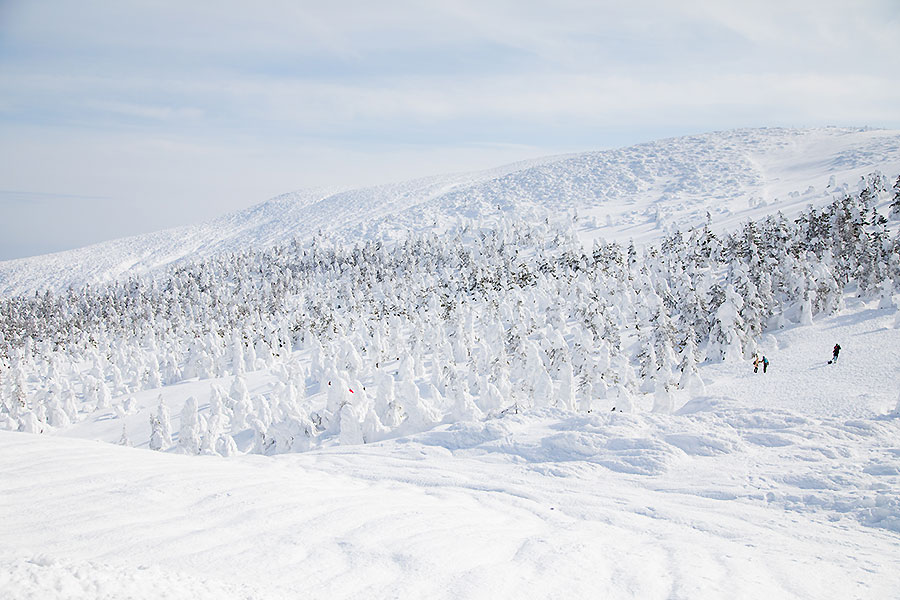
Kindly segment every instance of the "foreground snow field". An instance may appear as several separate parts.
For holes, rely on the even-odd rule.
[[[544,408],[481,422],[456,423],[417,435],[367,445],[330,447],[303,454],[222,458],[159,453],[78,439],[0,432],[0,598],[269,598],[284,597],[575,598],[894,598],[900,584],[900,417],[896,416],[900,354],[900,329],[894,329],[895,311],[850,301],[845,312],[808,326],[766,334],[761,345],[773,364],[764,376],[745,363],[702,366],[706,396],[679,399],[676,414],[626,413],[579,414]],[[104,440],[121,432],[121,418],[102,412],[67,433]],[[835,340],[845,348],[838,365],[824,363]]]

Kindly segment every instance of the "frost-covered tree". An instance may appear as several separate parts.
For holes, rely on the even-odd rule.
[[[360,417],[357,413],[356,409],[352,402],[346,402],[341,406],[338,418],[339,422],[339,440],[342,445],[358,445],[364,443],[364,438],[362,422]]]
[[[743,359],[743,341],[744,333],[743,329],[744,323],[740,316],[740,311],[743,307],[743,301],[729,283],[724,292],[724,299],[716,310],[707,351],[707,357],[714,360],[738,361]]]
[[[162,429],[158,415],[150,414],[150,427],[151,431],[148,445],[151,450],[162,450],[165,446],[163,439]]]
[[[807,290],[801,303],[800,304],[800,313],[799,320],[801,325],[812,325],[813,321],[813,308],[815,293],[813,290]]]
[[[892,201],[890,205],[890,215],[892,219],[900,219],[900,176],[898,176],[897,179],[893,185],[894,192]]]
[[[165,449],[173,445],[171,422],[167,405],[165,403],[162,395],[159,394],[155,428],[156,427],[158,431],[158,438],[159,446],[153,449]],[[153,427],[153,422],[151,419],[151,424]],[[153,447],[152,442],[150,447]]]
[[[674,399],[668,384],[658,379],[655,386],[654,395],[653,412],[669,414],[674,411]]]
[[[123,423],[122,427],[122,431],[119,439],[117,444],[123,446],[130,447],[132,444],[130,440],[127,435],[126,429],[126,425]]]
[[[489,224],[463,219],[441,234],[411,232],[388,243],[368,239],[351,246],[326,237],[183,263],[153,274],[66,290],[0,299],[0,426],[18,430],[27,414],[37,429],[73,422],[110,403],[102,385],[115,397],[177,383],[188,377],[230,377],[231,393],[211,391],[209,416],[201,430],[201,451],[234,454],[252,430],[258,437],[257,451],[294,451],[336,441],[358,421],[365,441],[416,431],[458,418],[477,418],[543,406],[632,410],[631,397],[676,383],[693,394],[702,387],[695,362],[705,354],[711,361],[748,355],[766,329],[839,311],[846,292],[886,305],[900,287],[900,238],[877,211],[884,210],[884,177],[861,178],[859,189],[789,219],[778,213],[716,236],[709,223],[683,233],[664,223],[665,238],[640,250],[599,241],[586,251],[570,226],[543,219],[517,220],[501,215]],[[158,413],[153,446],[169,449]],[[253,396],[243,374],[253,372]],[[129,413],[122,403],[116,414]]]
[[[26,411],[18,417],[18,431],[29,433],[43,433],[44,429],[44,425],[38,419],[33,411]]]
[[[216,442],[216,452],[223,457],[228,457],[233,456],[239,453],[239,450],[232,436],[227,433],[223,433]],[[308,447],[298,447],[297,451],[304,451],[308,450]]]
[[[533,394],[533,406],[539,408],[552,406],[554,402],[554,387],[552,379],[549,373],[543,364],[536,364],[533,374],[532,384]]]
[[[435,425],[440,420],[431,408],[422,399],[417,385],[413,379],[399,381],[397,393],[397,400],[400,410],[405,416],[401,426],[405,431],[424,431]]]
[[[189,396],[185,402],[181,415],[178,443],[178,448],[187,454],[199,454],[201,441],[201,425],[197,401],[193,396]]]
[[[500,390],[497,385],[490,381],[485,381],[482,386],[482,392],[478,399],[478,406],[486,415],[494,415],[500,412],[505,405],[504,395]]]
[[[705,391],[705,386],[697,368],[696,357],[697,350],[692,337],[688,337],[681,354],[680,373],[681,373],[678,384],[678,388],[689,390],[694,395],[702,395]]]
[[[232,432],[236,433],[248,427],[249,421],[253,415],[253,404],[245,381],[243,377],[239,375],[235,375],[232,381],[230,393],[232,418],[231,417]]]
[[[576,387],[573,369],[570,362],[565,359],[559,368],[560,379],[556,394],[556,405],[565,410],[575,410],[576,406]]]

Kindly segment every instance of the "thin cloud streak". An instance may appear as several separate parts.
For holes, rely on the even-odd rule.
[[[778,74],[738,74],[654,80],[618,76],[598,77],[588,74],[543,74],[482,78],[422,78],[362,84],[285,80],[271,77],[251,80],[166,81],[166,94],[148,94],[148,103],[97,99],[93,91],[100,89],[107,96],[130,96],[133,88],[148,90],[151,80],[125,81],[71,78],[61,81],[53,94],[69,98],[69,103],[81,106],[74,114],[98,113],[103,114],[173,122],[176,127],[188,120],[218,128],[252,123],[264,129],[277,127],[299,136],[343,135],[356,129],[390,130],[402,137],[404,127],[450,123],[472,119],[517,120],[533,129],[561,122],[578,122],[578,127],[604,127],[610,119],[646,122],[660,112],[707,115],[709,110],[724,106],[750,108],[763,125],[767,114],[807,114],[854,120],[873,116],[895,120],[899,90],[890,78],[868,75],[837,75],[810,73]],[[207,106],[209,97],[217,96],[215,113],[190,105],[178,106],[177,98],[191,98],[197,106]],[[16,87],[27,90],[28,80],[21,80]]]

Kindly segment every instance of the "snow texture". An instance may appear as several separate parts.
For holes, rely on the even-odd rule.
[[[849,129],[796,130],[770,129],[716,133],[363,190],[290,194],[208,224],[2,264],[0,383],[0,599],[51,598],[691,598],[895,598],[900,587],[900,276],[895,222],[883,222],[900,168],[900,132]],[[554,219],[576,224],[573,236],[549,224]],[[770,366],[754,374],[752,358],[765,355]],[[288,251],[304,254],[306,262],[279,262]],[[372,284],[365,294],[347,287],[362,279]],[[835,342],[843,347],[838,362],[828,363]],[[286,270],[260,277],[261,264]],[[766,254],[780,243],[792,251]],[[785,220],[763,222],[780,211]]]

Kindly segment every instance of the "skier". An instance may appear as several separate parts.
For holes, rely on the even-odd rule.
[[[762,358],[763,372],[766,373],[769,362],[767,358],[768,357],[763,356]]]
[[[840,344],[835,344],[835,345],[833,349],[833,359],[829,361],[828,360],[828,364],[831,364],[837,361],[841,348]]]
[[[753,364],[754,368],[754,373],[758,373],[758,368],[761,361],[760,357],[757,353],[754,358]]]

